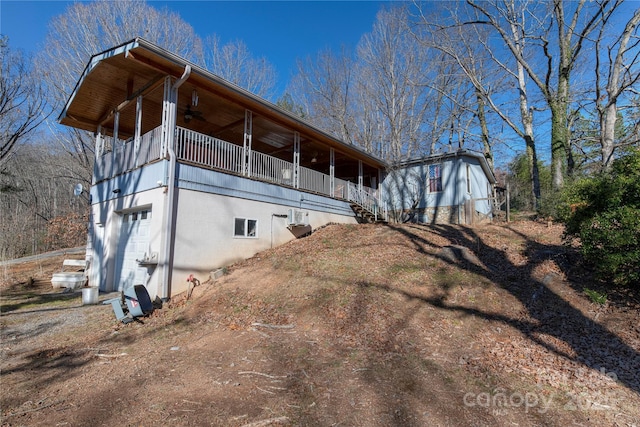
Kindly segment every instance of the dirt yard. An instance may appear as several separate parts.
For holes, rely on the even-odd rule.
[[[148,317],[127,325],[117,322],[110,305],[82,305],[81,292],[65,293],[50,287],[50,274],[60,269],[64,255],[1,267],[1,425],[6,426],[153,426],[157,425],[282,426],[640,426],[640,305],[636,296],[609,291],[606,304],[593,303],[583,290],[607,291],[597,284],[574,250],[561,244],[561,226],[524,221],[505,226],[492,225],[474,228],[451,226],[384,225],[332,226],[228,268],[223,278],[197,286],[190,299],[180,295]],[[114,296],[100,294],[101,302]]]

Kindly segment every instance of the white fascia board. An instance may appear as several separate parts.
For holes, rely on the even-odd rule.
[[[69,107],[74,99],[78,89],[83,83],[87,76],[91,73],[98,63],[107,58],[124,53],[138,46],[138,39],[135,39],[118,46],[94,55],[90,59],[83,72],[80,78],[77,82],[62,111],[58,117],[58,121],[61,121],[66,115]]]
[[[478,159],[480,165],[489,181],[493,184],[496,184],[496,179],[489,167],[486,159],[482,154],[464,149],[453,152],[437,154],[423,157],[421,158],[416,158],[400,162],[395,165],[397,167],[402,167],[402,168],[417,164],[431,164],[443,160],[463,156],[474,158]]]

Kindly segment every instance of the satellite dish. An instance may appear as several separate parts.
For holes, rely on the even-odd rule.
[[[81,183],[79,183],[75,185],[73,193],[74,193],[74,196],[79,196],[81,195],[83,191],[83,187]]]

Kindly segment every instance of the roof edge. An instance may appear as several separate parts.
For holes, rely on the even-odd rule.
[[[339,139],[306,120],[259,96],[188,60],[152,42],[140,37],[137,37],[119,45],[103,51],[92,56],[76,84],[70,96],[58,118],[58,122],[62,121],[66,116],[69,107],[73,101],[79,87],[97,64],[104,59],[141,47],[181,67],[188,65],[192,67],[192,72],[197,74],[218,84],[226,87],[251,103],[256,103],[280,116],[285,118],[314,133],[330,140],[359,156],[384,168],[388,167],[388,163],[384,160],[353,145]]]
[[[109,56],[113,56],[130,50],[138,46],[139,38],[136,38],[91,56],[81,75],[69,96],[69,97],[57,119],[60,123],[64,117],[65,118],[69,107],[75,97],[78,89],[93,69],[100,61]]]
[[[198,65],[143,38],[136,38],[138,45],[143,47],[176,63],[182,65],[190,65],[192,68],[192,73],[196,73],[217,83],[226,86],[240,95],[273,111],[278,114],[296,122],[299,126],[308,128],[312,132],[319,134],[341,145],[386,168],[389,164],[384,160],[379,158],[369,153],[358,147],[341,140],[316,126],[312,123],[300,117],[295,115],[272,102],[267,100],[208,70]]]
[[[493,172],[489,166],[487,159],[482,153],[466,149],[461,149],[451,152],[434,154],[417,158],[409,159],[397,162],[392,165],[394,167],[404,167],[421,163],[430,163],[439,160],[464,156],[478,159],[483,170],[492,184],[495,184],[497,181]]]

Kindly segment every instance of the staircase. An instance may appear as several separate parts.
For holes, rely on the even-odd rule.
[[[350,203],[350,205],[360,222],[366,222],[370,223],[379,222],[387,222],[387,212],[378,205],[377,197],[372,190],[363,188],[361,189],[354,184],[348,184],[347,198]]]
[[[383,215],[380,211],[379,213],[376,205],[373,211],[372,211],[356,203],[351,202],[351,207],[359,220],[359,222],[374,223],[380,222],[387,223],[386,214]]]

